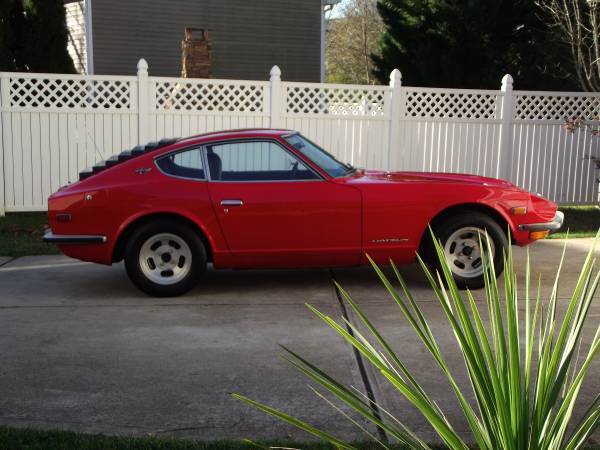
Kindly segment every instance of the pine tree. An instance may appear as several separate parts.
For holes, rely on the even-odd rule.
[[[515,86],[519,89],[573,89],[574,83],[567,73],[564,51],[543,22],[534,0],[466,0],[459,2],[451,0],[379,0],[378,9],[386,28],[381,40],[381,56],[373,56],[376,67],[375,74],[382,82],[386,82],[392,69],[397,68],[401,70],[404,82],[410,85],[465,88],[497,88],[503,75],[509,72],[515,79]]]
[[[23,9],[22,0],[0,0],[0,71],[18,71],[25,70],[22,57],[23,51],[22,45],[23,41],[23,33],[25,30],[25,18]]]
[[[24,57],[29,71],[34,72],[65,73],[75,73],[75,67],[67,49],[68,37],[64,5],[63,0],[25,0],[25,9],[27,20],[27,30],[25,55]]]

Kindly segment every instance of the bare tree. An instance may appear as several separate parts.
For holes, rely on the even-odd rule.
[[[600,33],[599,29],[600,21],[600,0],[537,0],[537,4],[548,13],[551,21],[550,25],[557,29],[570,50],[575,70],[575,74],[582,89],[586,91],[600,91]]]
[[[376,6],[376,0],[352,0],[343,6],[341,17],[329,20],[328,25],[326,55],[327,80],[331,82],[362,84],[373,84],[377,82],[376,78],[372,75],[373,65],[370,55],[378,53],[379,49],[378,43],[383,31],[383,25]]]

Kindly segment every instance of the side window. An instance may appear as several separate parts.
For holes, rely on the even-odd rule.
[[[200,148],[195,148],[177,153],[168,155],[157,160],[156,163],[161,170],[166,174],[178,177],[201,180],[205,179],[205,175],[202,160],[202,156]]]
[[[281,146],[273,142],[248,141],[210,145],[206,147],[208,164],[212,180],[227,181],[282,181],[313,180],[320,178],[300,160]]]

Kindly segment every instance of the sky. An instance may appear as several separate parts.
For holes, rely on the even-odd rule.
[[[332,11],[328,13],[328,17],[332,18],[336,18],[340,17],[343,6],[349,3],[352,0],[341,0],[343,1],[334,6]]]

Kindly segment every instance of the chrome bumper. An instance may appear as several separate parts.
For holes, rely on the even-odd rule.
[[[557,211],[553,220],[549,222],[541,223],[523,224],[518,226],[520,231],[546,231],[555,232],[560,229],[563,224],[564,220],[564,215],[561,211]]]
[[[106,243],[107,239],[106,236],[98,235],[56,235],[49,231],[44,234],[42,240],[47,243],[62,244],[93,244]]]

